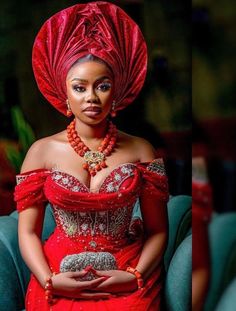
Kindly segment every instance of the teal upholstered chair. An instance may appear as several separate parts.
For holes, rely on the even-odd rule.
[[[169,236],[168,245],[165,254],[164,258],[164,262],[166,270],[167,270],[172,257],[175,251],[187,235],[191,233],[191,220],[192,216],[191,211],[191,207],[192,201],[190,196],[184,195],[179,195],[171,198],[168,203],[168,210],[169,232]]]
[[[164,257],[164,262],[166,273],[166,277],[164,287],[164,295],[165,297],[164,302],[165,304],[164,309],[170,311],[189,311],[191,308],[191,284],[192,262],[191,263],[192,247],[191,222],[192,217],[191,208],[192,201],[190,196],[184,195],[179,195],[171,198],[168,203],[169,238],[167,248]]]
[[[165,283],[165,289],[164,291],[165,295],[165,299],[166,309],[169,311],[187,311],[191,310],[191,294],[190,294],[192,275],[192,263],[191,259],[192,253],[192,235],[190,234],[181,242],[174,254],[170,262],[167,273]]]
[[[29,271],[22,259],[19,251],[17,229],[18,216],[17,212],[13,212],[10,216],[4,216],[0,217],[0,303],[0,311],[16,311],[24,309],[24,303],[25,295],[30,275]],[[190,236],[186,240],[185,238],[189,233],[190,225],[190,212],[191,198],[187,196],[182,195],[171,198],[168,204],[169,230],[169,241],[164,260],[169,282],[176,277],[174,271],[179,269],[178,264],[181,266],[181,256],[186,257],[186,254],[189,250]],[[42,238],[44,240],[54,231],[55,224],[51,209],[50,207],[47,207],[44,223]],[[183,300],[183,306],[186,300],[190,299],[190,287],[186,290],[185,280],[183,276],[182,285],[179,281],[179,286],[184,288],[182,297],[179,298]],[[186,270],[182,272],[187,274],[186,279],[191,275],[191,268],[189,268],[189,260],[186,266]],[[171,309],[173,299],[168,302],[169,310],[171,311],[176,309]],[[167,291],[172,290],[167,286]],[[165,296],[169,301],[169,295]],[[169,263],[171,268],[169,274]],[[187,258],[190,260],[191,256]]]
[[[216,215],[212,220],[209,227],[209,238],[211,261],[211,278],[208,293],[204,307],[204,311],[211,311],[217,309],[217,311],[236,310],[236,302],[235,304],[236,290],[234,296],[230,294],[232,289],[226,289],[235,277],[236,275],[236,212],[229,212],[222,214]],[[227,303],[228,309],[223,308],[219,308]],[[224,290],[229,291],[228,295]],[[234,284],[231,288],[236,288]],[[231,309],[229,309],[231,305]]]
[[[216,311],[235,311],[236,307],[236,274],[234,279],[227,287],[220,299],[215,310]]]
[[[24,309],[24,303],[25,295],[30,275],[29,270],[22,259],[19,249],[17,229],[18,225],[18,214],[15,210],[10,216],[1,216],[0,219],[0,285],[0,311],[16,311]],[[54,230],[55,224],[51,209],[47,207],[45,218],[42,239],[45,240],[51,233]]]

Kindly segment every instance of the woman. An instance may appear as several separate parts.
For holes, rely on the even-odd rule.
[[[36,38],[33,49],[33,69],[40,90],[52,105],[67,116],[74,115],[74,119],[66,130],[35,142],[29,150],[22,167],[15,193],[19,215],[19,242],[22,255],[32,273],[26,299],[26,310],[160,310],[160,298],[162,261],[167,239],[167,227],[166,204],[168,198],[166,178],[162,160],[155,158],[155,153],[151,145],[143,139],[118,131],[109,118],[132,102],[142,87],[145,78],[147,61],[146,45],[139,28],[125,12],[113,4],[104,2],[75,5],[54,15],[43,25]],[[43,246],[40,239],[46,202],[50,201],[52,206],[57,226],[54,232]],[[140,204],[142,215],[136,212]],[[140,235],[143,220],[144,233]]]
[[[206,160],[203,156],[195,155],[192,161],[192,194],[193,200],[192,207],[193,219],[192,223],[193,241],[192,264],[192,311],[202,311],[207,296],[210,277],[210,254],[208,229],[213,209],[212,204],[212,188],[208,177]]]

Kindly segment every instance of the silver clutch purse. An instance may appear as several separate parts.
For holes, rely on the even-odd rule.
[[[82,253],[69,255],[63,258],[60,264],[60,272],[76,271],[80,271],[84,269],[88,266],[92,266],[95,270],[116,270],[117,268],[116,260],[114,256],[110,253],[108,252],[80,252]],[[89,272],[82,278],[79,279],[82,280],[92,280],[96,278],[96,277],[93,273]]]

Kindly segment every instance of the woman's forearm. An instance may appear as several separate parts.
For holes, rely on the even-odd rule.
[[[192,272],[192,310],[194,311],[198,311],[202,310],[206,297],[208,288],[209,280],[210,276],[209,271],[207,267],[203,267],[198,269],[197,269]]]
[[[138,263],[136,267],[136,268],[142,275],[144,280],[148,278],[148,276],[152,273],[162,260],[165,248],[166,247],[167,237],[166,233],[156,233],[149,237],[146,241],[143,247],[143,249]]]
[[[19,240],[20,250],[23,258],[28,267],[37,279],[41,285],[43,287],[44,287],[46,279],[51,275],[51,272],[47,262],[44,254],[41,240],[39,238],[36,233],[24,233],[19,236]]]

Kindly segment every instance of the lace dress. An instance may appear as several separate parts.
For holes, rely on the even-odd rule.
[[[95,265],[99,270],[114,269],[125,270],[128,265],[133,267],[137,265],[145,238],[141,231],[142,217],[138,206],[147,206],[151,214],[144,217],[152,217],[152,212],[158,213],[161,222],[166,220],[166,205],[168,198],[167,180],[162,160],[157,159],[149,163],[126,163],[118,166],[105,178],[98,192],[93,193],[79,180],[68,173],[57,170],[40,169],[18,175],[17,180],[18,184],[15,190],[15,198],[19,212],[29,207],[34,206],[41,209],[47,202],[51,203],[56,223],[56,229],[44,244],[44,252],[51,270],[53,272],[81,269],[89,264]],[[160,300],[162,263],[160,264],[145,283],[144,288],[133,292],[102,300],[82,300],[59,298],[51,309],[56,311],[69,310],[114,310],[136,310],[160,310]],[[51,310],[45,299],[44,290],[32,274],[26,297],[26,310]]]

